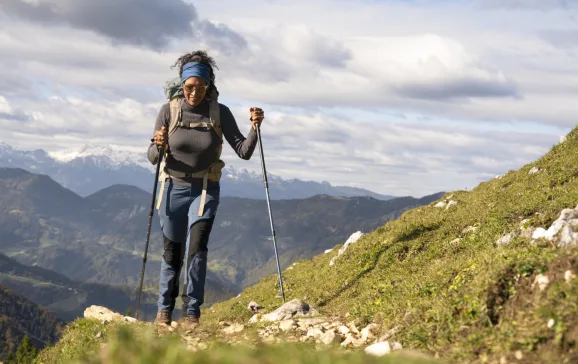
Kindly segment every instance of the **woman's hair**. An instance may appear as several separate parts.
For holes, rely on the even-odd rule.
[[[179,66],[179,76],[182,76],[183,68],[184,65],[190,62],[198,62],[204,64],[208,66],[210,70],[210,78],[211,80],[209,88],[207,90],[206,97],[209,98],[211,97],[213,89],[216,91],[217,95],[220,95],[215,84],[215,75],[213,67],[218,69],[216,63],[212,57],[208,56],[207,52],[202,50],[198,50],[191,53],[185,54],[178,58],[174,65],[170,68],[174,68],[175,66]]]

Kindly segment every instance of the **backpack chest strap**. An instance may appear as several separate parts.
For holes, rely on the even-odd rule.
[[[213,123],[209,122],[194,122],[196,123],[181,121],[179,121],[175,124],[179,127],[192,128],[201,127],[208,128],[206,129],[213,127]]]

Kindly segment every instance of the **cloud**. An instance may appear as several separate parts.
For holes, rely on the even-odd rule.
[[[245,45],[244,38],[224,25],[217,26],[205,20],[201,20],[193,4],[186,3],[181,0],[112,0],[87,1],[67,0],[4,0],[0,5],[0,9],[9,15],[46,25],[56,25],[67,24],[73,27],[69,31],[80,29],[89,30],[108,37],[116,44],[128,44],[149,47],[156,50],[163,50],[167,48],[173,39],[205,38],[219,43],[225,46],[235,45],[237,47]]]
[[[408,82],[398,87],[394,87],[395,92],[402,96],[419,99],[434,100],[440,100],[466,98],[508,97],[517,95],[517,87],[511,82],[492,82],[492,80],[487,80],[477,79],[472,77],[452,80],[440,80],[436,82]]]
[[[539,36],[550,44],[558,48],[563,49],[567,49],[578,48],[578,28],[571,30],[561,30],[551,29],[545,30],[538,32]]]
[[[365,187],[378,192],[402,195],[423,195],[439,191],[465,187],[472,188],[480,182],[531,161],[543,154],[560,135],[559,131],[500,130],[487,126],[436,121],[423,122],[412,116],[396,120],[387,120],[377,113],[372,116],[373,122],[355,121],[355,115],[345,114],[330,116],[321,111],[313,113],[281,112],[268,108],[267,117],[262,128],[263,146],[269,173],[288,178],[299,178],[305,180],[329,180],[332,184]],[[35,116],[29,122],[17,125],[0,117],[0,126],[4,131],[2,139],[21,148],[32,149],[39,147],[52,150],[82,147],[87,141],[116,145],[144,156],[146,151],[159,105],[141,103],[127,99],[115,103],[86,101],[74,99],[54,99],[41,108],[35,108]],[[250,161],[240,160],[226,143],[223,150],[223,158],[228,165],[260,172],[261,168],[257,149]],[[246,119],[246,107],[231,107],[241,131],[246,136],[251,126]]]
[[[107,15],[94,4],[50,0],[26,5],[9,0],[0,4],[0,45],[0,91],[14,112],[0,115],[0,125],[14,145],[56,149],[92,143],[112,143],[145,151],[159,107],[164,101],[161,85],[177,72],[169,68],[179,56],[194,49],[205,49],[218,61],[217,80],[222,102],[233,108],[242,132],[248,132],[247,107],[251,104],[265,107],[267,118],[264,134],[268,169],[279,175],[368,187],[385,193],[393,191],[415,195],[474,183],[536,158],[566,130],[576,125],[578,70],[573,39],[577,26],[566,6],[549,11],[506,4],[509,8],[480,8],[480,2],[371,2],[354,0],[341,7],[333,0],[293,0],[234,2],[201,0],[182,8],[195,11],[176,15],[181,31],[169,27],[140,39],[139,31],[147,21],[134,25],[125,0],[111,4],[117,7]],[[151,29],[160,29],[180,2],[170,0]],[[231,154],[227,158],[234,165],[260,167],[258,156],[248,163]],[[112,27],[115,14],[127,17],[127,30]],[[161,4],[146,0],[140,9],[148,14]],[[89,13],[108,18],[98,22],[85,20]],[[35,7],[45,7],[46,19],[40,19]],[[73,20],[71,14],[82,14]],[[158,52],[161,43],[167,47]]]
[[[499,8],[522,9],[549,10],[560,8],[565,8],[569,6],[569,0],[478,0],[478,3],[483,6],[489,8]]]

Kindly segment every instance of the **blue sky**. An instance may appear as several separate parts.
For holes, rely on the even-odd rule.
[[[539,158],[576,124],[578,87],[578,3],[556,0],[394,1],[319,0],[238,1],[228,0],[141,0],[137,9],[127,0],[104,0],[103,7],[88,1],[56,0],[4,0],[0,6],[0,140],[22,149],[42,148],[51,151],[81,147],[87,143],[104,143],[144,154],[158,110],[163,103],[162,84],[176,72],[169,68],[180,55],[192,49],[206,49],[218,61],[217,84],[222,94],[221,101],[231,108],[243,133],[249,132],[248,107],[259,104],[267,112],[263,132],[268,171],[286,178],[299,178],[367,188],[384,194],[423,195],[443,190],[475,187],[478,183]],[[224,150],[225,162],[236,167],[260,171],[258,155],[249,162],[238,159],[228,147]]]

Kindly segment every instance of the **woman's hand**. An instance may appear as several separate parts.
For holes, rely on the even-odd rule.
[[[250,121],[251,119],[253,129],[256,130],[257,126],[261,124],[264,118],[264,112],[261,108],[255,107],[251,107],[250,110]]]
[[[164,147],[168,141],[168,134],[166,129],[164,125],[160,130],[155,132],[153,138],[153,143],[160,147]]]

